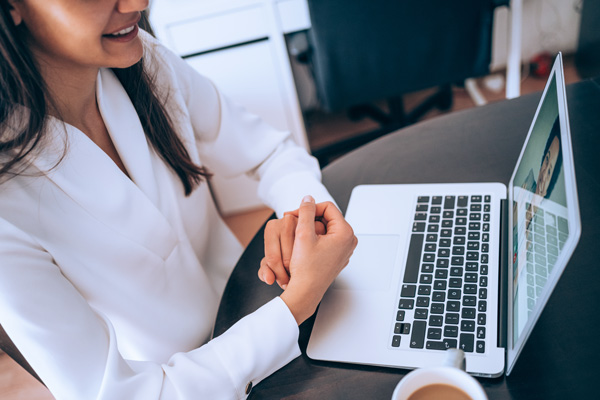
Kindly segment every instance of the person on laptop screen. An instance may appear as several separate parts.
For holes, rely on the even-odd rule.
[[[149,0],[1,0],[0,5],[0,301],[0,324],[56,399],[243,399],[254,385],[299,355],[298,324],[312,314],[325,290],[348,261],[357,240],[334,203],[321,182],[318,163],[285,132],[279,132],[227,100],[211,82],[137,26]],[[210,341],[220,299],[228,278],[243,249],[219,216],[207,183],[210,174],[228,176],[247,174],[259,180],[260,197],[280,215],[301,205],[297,214],[269,226],[266,247],[279,249],[282,242],[294,248],[288,270],[272,260],[260,269],[264,280],[272,284],[276,277],[285,292],[238,322],[220,336]],[[320,217],[321,236],[315,233],[315,216]]]

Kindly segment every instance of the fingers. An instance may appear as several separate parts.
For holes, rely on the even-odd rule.
[[[281,257],[282,263],[288,274],[289,274],[289,270],[290,262],[292,255],[293,246],[295,237],[295,232],[297,224],[297,218],[292,215],[284,215],[282,220],[283,224],[280,234]]]
[[[303,198],[302,202],[298,211],[298,224],[296,230],[296,236],[302,235],[303,237],[307,235],[316,236],[315,227],[315,219],[316,205],[314,199],[308,195]]]
[[[326,228],[324,223],[318,220],[316,221],[315,222],[315,231],[317,235],[324,235],[327,233]]]
[[[272,271],[266,264],[266,260],[264,257],[261,261],[259,270],[258,271],[258,275],[259,279],[269,285],[272,285],[275,281],[275,275]]]
[[[282,253],[280,241],[281,235],[281,220],[272,220],[267,223],[264,236],[264,243],[265,261],[266,265],[274,275],[274,278],[280,286],[286,285],[289,281],[289,275],[282,262]]]

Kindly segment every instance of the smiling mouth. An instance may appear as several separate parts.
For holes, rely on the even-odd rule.
[[[133,31],[134,30],[136,25],[132,25],[131,27],[123,29],[117,32],[111,34],[107,34],[103,36],[113,37],[117,37],[124,36]]]

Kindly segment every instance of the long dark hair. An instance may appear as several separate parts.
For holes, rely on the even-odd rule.
[[[10,15],[8,1],[0,0],[0,154],[2,161],[0,168],[0,180],[6,177],[17,175],[27,167],[27,160],[36,154],[45,136],[48,105],[53,103],[31,53],[23,38],[22,28],[15,26]],[[204,168],[193,163],[185,147],[174,129],[172,121],[165,108],[157,96],[154,80],[144,67],[144,58],[129,68],[112,69],[128,94],[136,110],[146,135],[155,150],[178,176],[182,182],[185,194],[189,195],[200,182],[209,175]],[[8,132],[7,127],[8,120],[20,105],[29,110],[26,123],[21,125],[17,132]],[[149,29],[146,12],[143,12],[140,27]]]

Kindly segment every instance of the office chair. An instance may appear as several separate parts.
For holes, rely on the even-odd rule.
[[[328,112],[347,110],[351,118],[370,117],[380,124],[380,129],[347,139],[313,151],[323,167],[334,155],[350,150],[378,137],[415,122],[432,108],[449,109],[452,104],[452,84],[462,84],[466,79],[488,74],[491,57],[493,15],[495,7],[508,4],[508,0],[422,0],[416,1],[392,0],[349,1],[345,0],[308,0],[312,28],[308,31],[309,49],[304,56],[311,67],[321,107]],[[402,94],[435,87],[440,88],[437,92],[411,111],[405,111]],[[387,99],[388,111],[384,111],[373,104]]]

